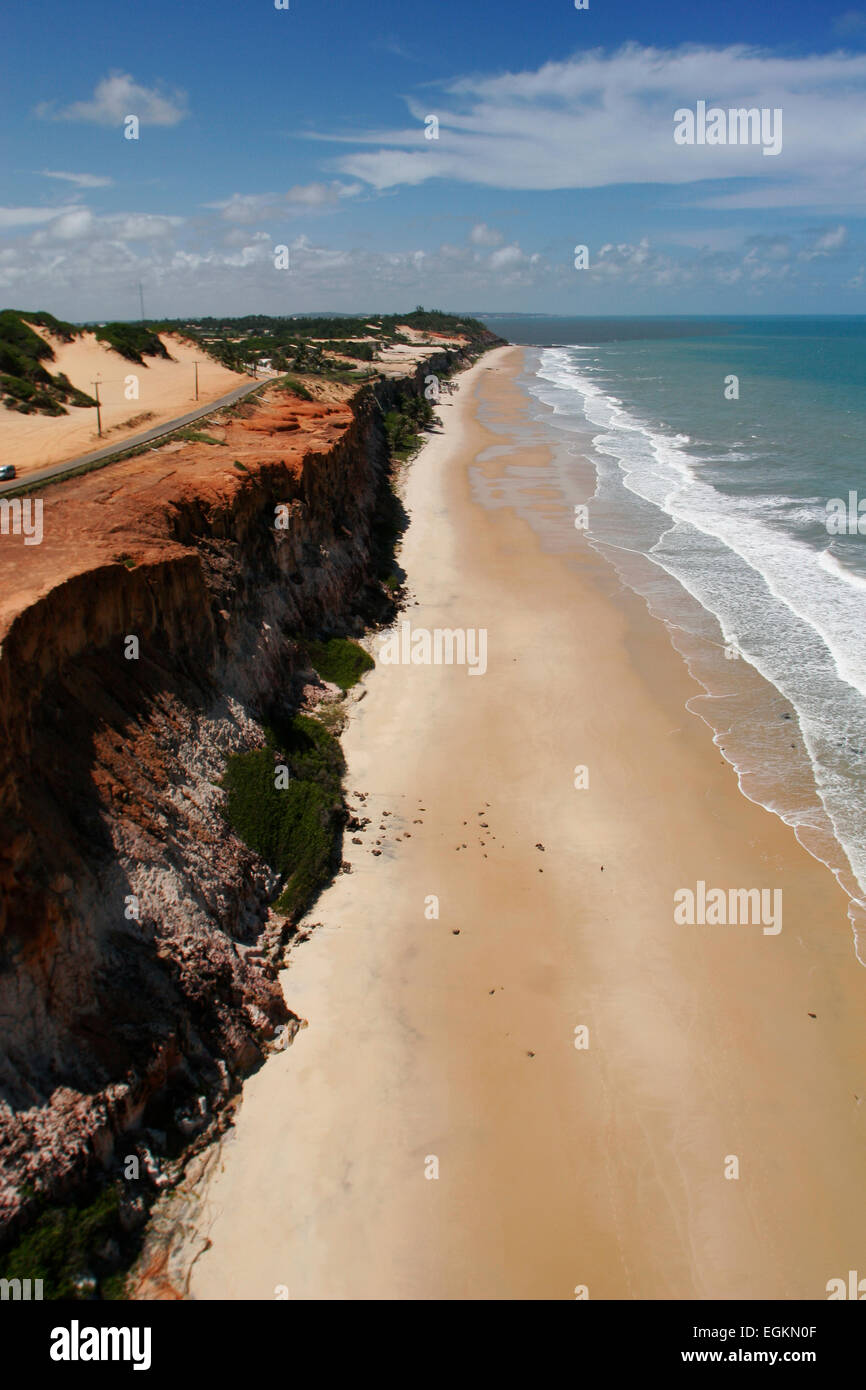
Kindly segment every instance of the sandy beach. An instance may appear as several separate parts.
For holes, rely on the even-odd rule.
[[[205,1299],[311,1299],[679,1299],[825,1298],[827,1280],[866,1268],[866,974],[855,958],[843,892],[778,819],[744,797],[704,723],[685,709],[698,690],[661,625],[574,528],[542,447],[478,459],[504,439],[479,423],[478,411],[505,431],[525,420],[528,403],[515,382],[524,353],[507,347],[483,356],[440,410],[444,426],[411,465],[404,498],[412,520],[401,553],[412,597],[404,616],[415,629],[486,629],[487,670],[378,663],[344,733],[350,806],[372,822],[343,855],[352,865],[317,902],[311,939],[294,950],[282,983],[289,1006],[309,1024],[246,1083],[237,1122],[210,1168],[196,1240],[211,1241],[192,1269],[188,1296]],[[677,925],[673,894],[700,881],[712,887],[782,889],[783,929],[773,936],[757,925]],[[527,516],[536,510],[561,540],[545,549]],[[575,787],[575,768],[586,767],[589,786]]]

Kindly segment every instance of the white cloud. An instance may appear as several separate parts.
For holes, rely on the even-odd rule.
[[[826,256],[842,249],[847,241],[847,229],[843,224],[818,235],[810,246],[800,253],[802,259],[810,260],[817,257]]]
[[[362,185],[357,183],[350,184],[335,180],[330,182],[315,182],[305,185],[295,185],[285,193],[243,194],[235,193],[228,199],[206,204],[210,208],[218,210],[225,220],[243,225],[248,225],[272,216],[298,215],[312,211],[333,210],[342,200],[355,198],[364,191]]]
[[[319,207],[336,203],[340,199],[356,197],[363,190],[360,184],[344,184],[337,182],[327,183],[315,182],[307,185],[296,185],[289,189],[285,196],[288,203],[307,207]]]
[[[56,207],[42,207],[38,208],[30,207],[0,207],[0,230],[20,228],[49,222],[64,213],[65,209]]]
[[[503,242],[504,238],[502,233],[482,222],[474,225],[470,233],[470,239],[473,244],[484,246],[498,246]]]
[[[185,94],[180,91],[164,92],[157,86],[148,88],[137,83],[131,75],[121,72],[113,72],[98,83],[90,100],[75,102],[57,111],[52,103],[41,103],[36,109],[36,114],[47,119],[86,122],[102,125],[121,125],[128,115],[136,115],[144,125],[172,126],[184,119],[187,114]]]
[[[361,132],[320,138],[369,147],[336,159],[340,171],[381,189],[438,177],[501,188],[533,190],[600,187],[616,184],[680,184],[721,179],[752,179],[754,186],[727,196],[726,206],[809,205],[842,195],[861,204],[866,198],[866,54],[840,52],[801,57],[781,56],[740,45],[718,48],[687,46],[664,51],[632,44],[608,55],[597,49],[535,70],[451,81],[436,104],[440,133],[435,151],[425,146],[423,120],[431,101],[409,102],[413,126],[388,132]],[[701,99],[714,106],[782,109],[783,149],[774,159],[763,158],[760,145],[682,146],[673,143],[674,112]]]
[[[182,217],[151,214],[134,213],[113,215],[99,220],[110,237],[125,241],[148,240],[154,238],[165,238],[176,228],[182,225],[184,221]]]
[[[519,246],[513,244],[499,248],[490,254],[489,261],[490,267],[495,270],[509,270],[525,264],[528,259]]]
[[[44,234],[62,240],[73,240],[90,235],[94,229],[95,219],[91,211],[85,207],[77,207],[64,213],[49,225]]]
[[[50,210],[51,220],[9,240],[0,254],[0,288],[7,302],[43,302],[62,317],[134,316],[135,282],[142,280],[151,314],[172,316],[180,303],[190,312],[313,312],[323,308],[396,310],[417,302],[506,308],[545,307],[557,312],[657,312],[694,311],[747,311],[750,303],[768,303],[784,289],[787,297],[820,288],[815,275],[827,269],[839,289],[855,273],[863,255],[849,253],[842,226],[812,227],[808,232],[742,237],[737,244],[697,245],[658,244],[648,236],[590,245],[589,268],[578,271],[572,266],[571,243],[547,255],[515,241],[493,247],[473,241],[471,224],[464,244],[381,250],[326,245],[305,234],[291,238],[277,229],[246,228],[214,216],[209,223],[155,214],[125,213],[98,216],[82,205]],[[274,266],[274,245],[280,241],[290,244],[291,270],[282,272]]]
[[[164,238],[184,223],[184,219],[172,216],[140,213],[120,213],[96,217],[88,207],[78,205],[56,212],[49,224],[34,234],[33,242],[39,245],[52,240],[69,241],[88,241],[92,243],[142,241]]]
[[[41,174],[46,177],[70,182],[81,188],[93,188],[109,186],[114,182],[110,177],[79,173],[59,171],[41,170]]]

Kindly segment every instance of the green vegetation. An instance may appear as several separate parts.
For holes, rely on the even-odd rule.
[[[248,468],[242,462],[238,460],[233,461],[235,467],[244,472],[247,473],[249,472]]]
[[[210,445],[222,445],[223,441],[205,433],[191,428],[185,428],[177,431],[171,438],[182,440],[186,442],[198,442]]]
[[[46,1207],[13,1247],[0,1256],[0,1278],[43,1279],[43,1298],[52,1300],[81,1298],[85,1295],[75,1289],[76,1280],[86,1273],[111,1285],[111,1292],[103,1285],[103,1294],[119,1297],[124,1277],[115,1273],[120,1254],[117,1243],[119,1228],[118,1216],[119,1196],[115,1187],[108,1187],[87,1205]],[[109,1242],[114,1242],[114,1249],[109,1249]]]
[[[241,839],[286,879],[275,907],[278,912],[292,916],[301,915],[330,877],[343,815],[342,786],[345,764],[339,743],[318,720],[297,714],[288,724],[278,720],[266,728],[266,747],[230,756],[221,785],[227,791],[225,818]],[[277,788],[277,768],[288,768],[288,786]]]
[[[377,357],[376,344],[366,341],[332,340],[327,343],[328,350],[336,352],[340,352],[345,356],[352,359],[369,362],[375,361]]]
[[[42,363],[54,360],[54,350],[29,325],[34,322],[68,342],[78,332],[73,326],[62,322],[43,311],[30,313],[4,309],[0,314],[0,396],[4,405],[23,413],[64,414],[66,404],[95,407],[95,400],[72,386],[64,374],[52,375]]]
[[[323,368],[320,374],[327,379],[345,384],[354,384],[377,379],[378,373],[374,370],[352,369],[349,364],[342,366],[338,363],[333,363]]]
[[[356,683],[365,672],[373,668],[375,663],[367,651],[356,642],[338,637],[334,637],[325,642],[307,641],[305,645],[312,665],[321,678],[338,685],[344,693]]]
[[[292,377],[286,377],[280,384],[279,388],[304,400],[311,401],[315,399],[311,392],[303,384]]]
[[[43,328],[48,332],[66,342],[70,342],[81,333],[81,329],[72,324],[58,319],[52,314],[46,311],[11,311],[2,312],[15,314],[18,318],[36,326]]]
[[[403,462],[412,455],[422,444],[421,431],[429,426],[435,418],[434,411],[430,401],[423,397],[410,392],[403,392],[399,398],[394,408],[386,413],[384,419],[385,429],[392,455]]]
[[[247,370],[264,356],[278,373],[303,373],[350,385],[375,379],[380,350],[390,344],[409,341],[402,328],[465,339],[470,352],[478,352],[500,341],[478,320],[420,308],[406,315],[286,317],[251,315],[241,317],[75,325],[65,322],[44,311],[0,311],[0,403],[24,413],[62,414],[68,405],[94,407],[95,399],[72,386],[64,376],[53,376],[43,364],[54,359],[54,351],[28,324],[35,324],[68,342],[86,330],[129,361],[144,365],[148,355],[172,360],[159,334],[173,332],[225,366],[237,371]],[[302,384],[295,381],[291,388],[300,398],[310,398]]]
[[[166,321],[158,325],[161,331],[177,332],[226,365],[238,371],[262,357],[269,358],[274,369],[280,372],[295,371],[330,377],[336,365],[328,353],[338,353],[351,362],[376,362],[381,348],[393,343],[410,341],[400,328],[466,339],[471,350],[482,350],[500,341],[480,320],[419,308],[406,315],[278,317],[263,315]]]
[[[92,328],[96,337],[125,358],[143,365],[144,355],[161,357],[170,361],[170,355],[156,332],[155,333],[147,324],[112,322]]]

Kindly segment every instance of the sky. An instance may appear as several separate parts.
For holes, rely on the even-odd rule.
[[[139,283],[147,318],[256,313],[404,311],[419,305],[467,313],[652,314],[864,313],[866,303],[866,10],[828,0],[591,0],[580,10],[572,0],[291,0],[279,10],[273,0],[150,0],[145,4],[12,0],[5,12],[0,74],[0,305],[49,311],[74,321],[139,318]],[[744,108],[766,113],[751,142],[739,141],[726,112]],[[724,114],[706,143],[698,143],[701,103]]]

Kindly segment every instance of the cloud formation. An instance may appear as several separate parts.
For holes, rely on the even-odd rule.
[[[274,216],[293,216],[311,212],[333,210],[343,200],[357,197],[363,190],[362,185],[358,183],[347,184],[340,181],[331,181],[292,186],[286,193],[243,194],[235,193],[228,199],[206,204],[208,208],[217,210],[225,220],[242,225],[251,225]]]
[[[136,82],[130,74],[115,71],[97,83],[92,98],[56,109],[53,103],[41,103],[36,109],[36,114],[45,119],[90,123],[106,126],[121,125],[128,115],[136,115],[143,124],[161,126],[174,126],[187,116],[186,95],[182,91],[164,92],[160,86],[146,87]]]
[[[81,188],[94,188],[112,186],[113,180],[106,176],[101,176],[84,173],[79,173],[60,171],[44,170],[40,171],[42,176],[72,183]]]
[[[473,244],[485,246],[498,246],[503,242],[504,238],[502,233],[482,222],[474,225],[470,233],[470,239]]]
[[[342,134],[326,137],[363,148],[335,160],[340,171],[382,190],[439,177],[505,189],[540,190],[591,188],[622,184],[682,184],[721,179],[755,180],[753,186],[732,195],[726,206],[815,205],[843,199],[852,206],[866,203],[866,54],[841,52],[801,57],[780,56],[744,46],[687,46],[666,50],[630,44],[614,53],[592,51],[529,71],[463,78],[442,85],[441,100],[408,101],[414,124],[403,129]],[[758,144],[676,145],[673,138],[675,110],[694,107],[698,99],[725,109],[782,108],[784,143],[778,158],[765,160]],[[432,108],[439,120],[439,141],[424,140],[424,118]]]

